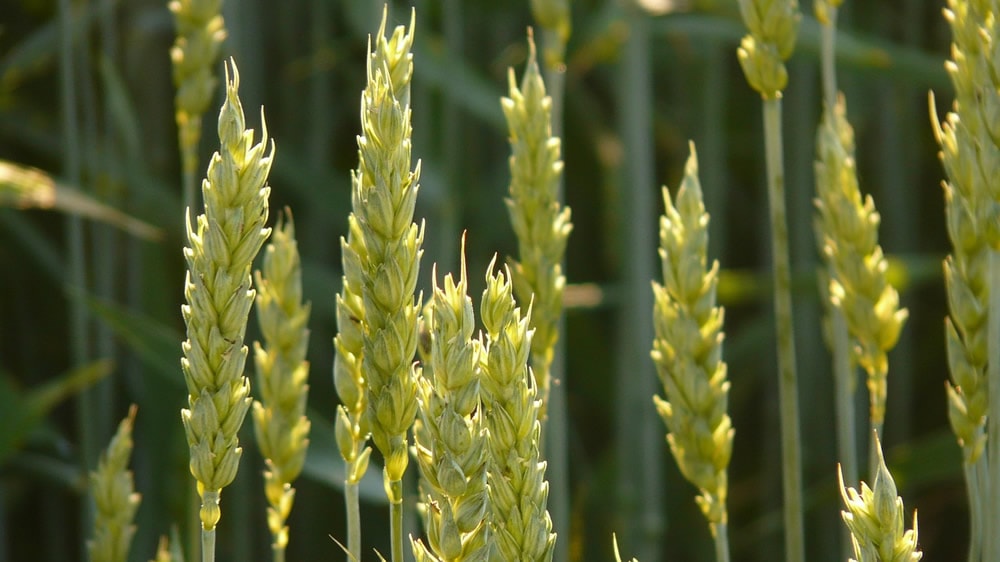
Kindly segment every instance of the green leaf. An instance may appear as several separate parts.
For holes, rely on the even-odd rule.
[[[22,445],[30,433],[36,429],[55,406],[67,398],[90,386],[112,372],[114,363],[106,359],[93,362],[78,368],[30,390],[20,390],[14,379],[8,375],[0,376],[0,465],[4,464]]]

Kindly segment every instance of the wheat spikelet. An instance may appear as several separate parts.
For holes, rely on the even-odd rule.
[[[125,562],[136,530],[133,521],[141,499],[134,487],[133,474],[127,467],[133,448],[132,432],[137,409],[134,404],[130,409],[127,417],[122,420],[108,447],[102,455],[97,468],[90,475],[91,493],[96,504],[95,529],[94,537],[86,545],[91,562]]]

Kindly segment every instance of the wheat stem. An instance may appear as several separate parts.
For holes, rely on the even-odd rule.
[[[989,405],[987,421],[987,434],[992,438],[988,445],[988,486],[986,504],[989,508],[988,526],[982,529],[988,545],[985,560],[1000,560],[1000,439],[996,439],[1000,434],[1000,251],[994,246],[990,251],[989,298],[988,327],[988,351],[987,368]]]
[[[804,561],[804,534],[802,514],[801,456],[798,393],[795,352],[795,335],[793,326],[788,235],[784,189],[783,147],[781,129],[781,97],[764,100],[764,123],[772,253],[779,374],[779,390],[782,450],[784,515],[786,559],[790,561]]]

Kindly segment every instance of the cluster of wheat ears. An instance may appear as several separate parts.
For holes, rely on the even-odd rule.
[[[500,101],[510,131],[510,191],[505,203],[519,243],[518,256],[490,263],[478,307],[469,295],[463,245],[460,270],[442,275],[433,267],[431,295],[416,295],[425,225],[413,219],[421,172],[411,153],[412,14],[409,24],[387,31],[386,18],[369,43],[366,86],[362,94],[357,168],[351,174],[352,211],[341,239],[343,283],[336,297],[335,384],[341,403],[336,412],[336,443],[344,461],[347,530],[331,529],[350,559],[361,560],[364,550],[357,488],[370,463],[373,442],[379,453],[390,511],[391,560],[402,561],[406,550],[422,560],[551,560],[557,540],[548,508],[548,462],[543,430],[549,419],[550,383],[559,340],[565,278],[561,266],[572,226],[569,209],[561,204],[562,172],[558,82],[548,90],[529,30],[529,57],[520,82],[510,69],[509,94]],[[261,112],[259,136],[245,124],[236,61],[225,63],[225,100],[218,117],[218,146],[196,195],[199,125],[216,88],[219,47],[226,37],[218,0],[176,0],[170,3],[178,31],[172,55],[177,92],[176,112],[188,210],[182,370],[189,400],[181,415],[201,503],[202,561],[213,561],[224,488],[234,480],[243,450],[237,435],[249,411],[265,463],[264,486],[275,561],[284,561],[295,491],[291,485],[301,471],[309,444],[307,343],[310,306],[304,302],[292,212],[288,211],[270,228],[268,174],[276,154]],[[944,186],[948,233],[954,247],[944,264],[950,309],[946,342],[951,373],[947,391],[950,420],[964,456],[971,514],[970,561],[1000,560],[1000,449],[988,437],[1000,433],[1000,290],[1000,191],[995,180],[1000,162],[1000,5],[982,0],[948,0],[945,16],[953,31],[952,59],[946,63],[957,93],[952,112],[933,122],[947,176]],[[834,34],[840,0],[816,0],[815,11],[822,28],[823,114],[817,131],[815,227],[823,262],[821,290],[827,310],[825,330],[835,363],[842,514],[857,561],[919,560],[916,513],[910,527],[878,440],[886,413],[887,352],[895,345],[908,314],[886,278],[887,261],[878,242],[879,213],[857,184],[854,133],[836,85]],[[652,281],[654,337],[650,351],[664,392],[649,401],[665,422],[667,443],[683,475],[698,489],[697,500],[714,537],[717,560],[728,561],[727,472],[735,436],[727,405],[730,384],[722,352],[724,311],[716,302],[719,264],[707,257],[709,217],[703,199],[693,142],[683,178],[673,195],[665,186],[659,232],[660,278]],[[804,560],[799,429],[781,137],[781,103],[800,18],[795,0],[739,0],[748,33],[736,53],[748,82],[762,96],[769,193],[781,410],[784,520],[787,560]],[[128,469],[134,408],[124,420],[91,478],[97,527],[88,548],[93,561],[125,561],[139,501]],[[557,68],[570,32],[568,0],[531,1],[544,36],[543,66]],[[857,366],[865,372],[870,403],[870,450],[866,484],[857,473],[853,402]],[[423,536],[403,540],[403,475],[416,460]],[[244,375],[249,349],[243,338],[253,308],[264,340],[253,344],[254,384]],[[179,549],[164,539],[155,560],[178,560]],[[261,268],[252,274],[254,259],[263,247]]]

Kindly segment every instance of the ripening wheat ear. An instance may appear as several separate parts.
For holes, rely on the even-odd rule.
[[[842,517],[851,534],[856,562],[916,562],[922,558],[922,554],[917,548],[918,537],[916,512],[914,512],[912,529],[904,532],[905,516],[902,499],[897,496],[897,490],[891,474],[886,467],[877,433],[873,433],[878,463],[872,487],[862,481],[860,493],[855,489],[845,486],[842,473],[838,465],[838,480],[842,498],[847,509],[842,512]]]
[[[94,538],[86,545],[91,562],[126,562],[129,550],[136,529],[133,521],[141,499],[140,495],[135,492],[132,472],[127,468],[133,448],[132,434],[137,407],[132,405],[126,418],[122,420],[108,447],[102,455],[97,468],[90,475],[91,492],[96,505]]]
[[[267,227],[269,187],[265,186],[273,155],[273,142],[269,146],[262,112],[262,140],[253,144],[254,131],[246,129],[242,106],[238,96],[239,76],[234,60],[226,70],[227,96],[219,115],[218,130],[220,149],[213,157],[202,185],[205,210],[192,225],[189,217],[187,227],[188,246],[183,250],[188,266],[182,312],[187,329],[181,362],[188,393],[188,407],[181,412],[191,458],[190,469],[197,482],[202,504],[200,515],[203,532],[203,561],[214,560],[215,528],[221,514],[219,505],[220,493],[235,477],[242,452],[237,435],[250,406],[249,381],[243,374],[248,351],[244,338],[249,312],[254,300],[250,271],[253,259],[271,232]]]
[[[307,452],[310,423],[305,414],[308,391],[309,364],[305,359],[308,345],[310,305],[302,302],[301,269],[291,212],[286,208],[284,221],[280,220],[265,251],[262,270],[255,273],[257,291],[256,312],[265,343],[255,342],[254,357],[261,400],[253,403],[253,415],[256,438],[267,467],[264,473],[265,493],[268,503],[268,523],[272,536],[275,562],[284,561],[289,529],[285,525],[296,494],[291,484],[301,472]]]
[[[666,401],[655,395],[654,402],[669,431],[667,441],[683,475],[701,491],[697,501],[707,519],[716,542],[717,560],[729,560],[727,529],[727,471],[732,451],[733,429],[727,412],[729,385],[726,364],[721,360],[724,311],[716,303],[718,262],[707,265],[708,226],[709,217],[704,207],[698,174],[696,148],[690,143],[691,153],[686,166],[684,179],[673,202],[667,189],[663,188],[665,213],[660,219],[660,254],[664,284],[652,283],[655,298],[654,325],[656,336],[651,353],[666,394]]]
[[[467,293],[468,289],[463,241],[460,276],[457,283],[451,274],[445,276],[443,288],[438,285],[435,271],[433,278],[433,296],[425,308],[424,319],[431,346],[423,364],[419,388],[419,415],[414,427],[415,454],[421,474],[421,497],[424,502],[424,521],[428,538],[427,545],[417,539],[412,541],[414,556],[419,561],[457,561],[486,559],[488,554],[487,526],[484,520],[488,503],[487,493],[486,446],[480,392],[482,343],[473,336],[475,325],[472,302]]]
[[[560,206],[558,194],[564,164],[560,158],[561,139],[552,135],[552,99],[546,95],[545,85],[540,74],[533,40],[529,33],[529,60],[519,89],[513,69],[508,70],[509,96],[500,101],[508,124],[512,154],[508,160],[511,172],[510,195],[506,202],[519,247],[519,260],[511,260],[512,283],[517,297],[524,302],[533,300],[531,364],[539,385],[540,419],[545,422],[550,385],[550,370],[558,337],[559,322],[562,312],[562,298],[565,282],[562,267],[568,237],[572,229],[570,208]]]
[[[853,357],[866,372],[870,401],[870,424],[879,433],[884,422],[888,371],[888,352],[895,346],[908,314],[907,309],[900,309],[898,292],[887,282],[888,263],[878,242],[878,230],[880,219],[871,196],[863,197],[859,189],[854,156],[853,130],[846,118],[845,100],[841,95],[832,111],[826,111],[817,136],[818,159],[815,164],[817,217],[816,230],[822,253],[830,272],[829,301],[843,313],[854,347]],[[873,443],[870,458],[870,474],[874,475],[877,462]]]
[[[348,550],[355,559],[361,559],[361,538],[358,485],[367,470],[371,449],[365,445],[371,431],[368,409],[368,382],[362,370],[365,335],[368,323],[364,293],[364,285],[371,271],[373,257],[368,250],[369,237],[362,194],[367,194],[376,178],[372,174],[374,162],[365,163],[365,152],[359,151],[359,168],[352,173],[352,212],[348,219],[348,235],[341,239],[343,275],[342,290],[336,301],[338,333],[334,341],[336,352],[334,367],[334,384],[342,404],[338,408],[334,430],[339,450],[347,465],[345,484],[345,501],[348,531]],[[369,80],[374,80],[373,72],[378,72],[382,82],[382,97],[385,98],[386,80],[399,105],[394,111],[406,113],[406,136],[409,137],[408,112],[409,88],[413,68],[411,52],[415,13],[411,13],[410,31],[399,25],[390,37],[385,36],[388,13],[386,9],[372,48],[370,39],[368,59]],[[362,128],[371,126],[370,104],[362,114]],[[409,173],[409,154],[407,150],[405,166],[404,177]],[[416,196],[416,175],[414,173],[412,195]],[[382,171],[391,173],[387,164],[382,163]],[[411,203],[408,211],[411,218],[413,208]],[[383,105],[392,106],[392,102],[383,101]],[[399,167],[399,162],[392,162],[391,166]],[[406,214],[405,208],[399,218]]]
[[[548,484],[544,479],[546,463],[540,460],[539,447],[540,434],[538,388],[532,372],[527,366],[532,334],[528,328],[531,312],[530,308],[523,316],[512,294],[509,271],[493,273],[496,258],[489,264],[481,306],[481,316],[487,339],[483,356],[482,401],[487,431],[489,500],[491,513],[487,516],[493,552],[502,560],[518,560],[545,561],[552,559],[556,535],[551,532],[552,524],[547,508]]]
[[[994,53],[998,33],[995,13],[984,3],[950,0],[944,14],[952,29],[952,59],[945,63],[957,95],[951,112],[940,122],[931,96],[932,125],[941,150],[940,156],[948,178],[943,184],[947,230],[953,248],[943,263],[950,314],[944,321],[951,380],[947,385],[949,420],[964,454],[964,467],[969,497],[971,530],[970,559],[996,559],[1000,554],[1000,538],[990,543],[1000,525],[1000,506],[997,499],[1000,486],[1000,450],[988,436],[1000,432],[1000,413],[993,410],[1000,398],[990,365],[1000,367],[993,359],[1000,336],[996,331],[1000,318],[999,293],[995,291],[1000,260],[991,246],[996,244],[998,224],[994,176],[1000,152],[994,141],[995,116],[1000,109],[1000,100],[995,85],[991,87],[993,67],[1000,63]]]
[[[221,10],[222,0],[171,0],[168,6],[173,15],[177,36],[171,51],[174,84],[177,89],[175,101],[175,116],[177,124],[184,182],[183,202],[186,208],[194,206],[196,177],[198,166],[198,152],[203,116],[208,109],[216,88],[215,67],[220,47],[226,36]]]

